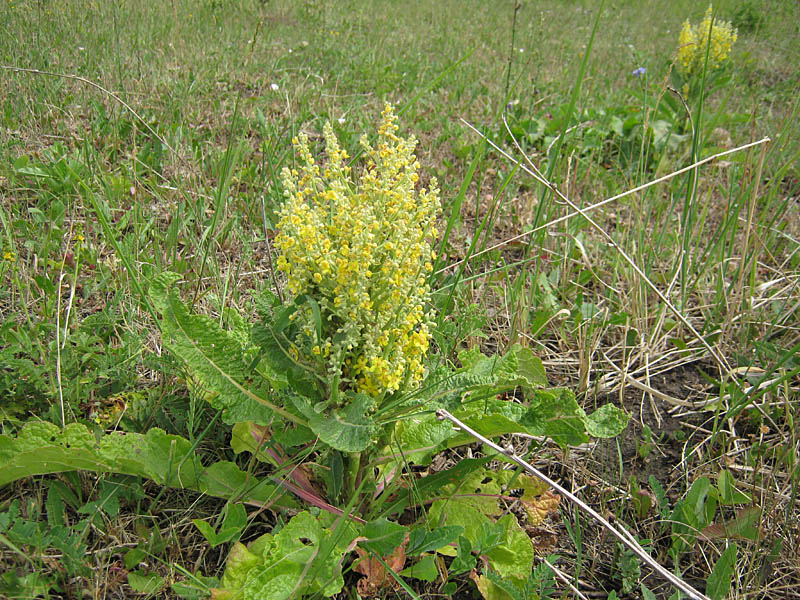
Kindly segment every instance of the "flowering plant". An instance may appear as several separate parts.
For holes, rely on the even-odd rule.
[[[678,60],[679,66],[688,77],[702,72],[706,61],[706,54],[708,54],[708,68],[712,70],[721,66],[729,57],[731,49],[738,36],[737,31],[730,22],[713,18],[713,6],[709,5],[700,24],[693,26],[688,19],[684,22],[679,37]]]
[[[726,68],[730,62],[731,49],[739,34],[730,22],[714,17],[713,6],[709,5],[700,24],[694,25],[687,19],[683,25],[679,35],[676,68],[672,72],[673,81],[675,88],[681,90],[684,96],[690,99],[705,98],[713,92],[729,84],[732,76],[731,70]]]
[[[424,307],[430,294],[426,275],[431,272],[434,255],[431,244],[436,235],[435,220],[440,208],[435,179],[429,189],[416,190],[419,164],[413,154],[417,140],[397,137],[396,118],[390,105],[386,104],[375,149],[363,135],[360,143],[368,158],[366,168],[357,184],[352,182],[347,152],[341,149],[329,122],[324,127],[327,161],[321,168],[312,156],[306,136],[302,134],[292,141],[299,156],[299,168],[282,170],[286,201],[280,215],[275,245],[281,253],[277,262],[278,269],[286,274],[290,300],[307,299],[292,317],[298,326],[291,337],[290,353],[326,383],[330,397],[335,400],[340,390],[355,390],[377,399],[420,381],[424,373],[423,360],[429,345],[429,315]]]
[[[362,596],[384,594],[395,579],[383,577],[382,564],[390,565],[397,576],[435,580],[446,556],[451,558],[450,573],[472,572],[482,556],[489,576],[496,574],[517,588],[527,585],[532,569],[532,543],[513,514],[503,514],[498,503],[512,482],[523,492],[518,501],[554,509],[558,498],[543,497],[543,488],[511,471],[488,471],[485,458],[463,461],[452,469],[423,477],[421,471],[440,451],[472,442],[472,438],[436,417],[441,408],[490,437],[512,432],[548,437],[563,447],[618,434],[628,421],[624,412],[607,405],[587,415],[570,389],[549,389],[542,362],[529,349],[513,346],[504,356],[485,356],[476,349],[459,353],[457,368],[441,357],[436,368],[425,368],[433,317],[427,307],[439,202],[436,181],[419,190],[419,164],[414,156],[415,140],[400,138],[393,109],[385,107],[374,145],[361,138],[365,167],[356,179],[330,125],[324,127],[325,160],[318,164],[304,134],[293,141],[298,163],[282,171],[285,196],[275,239],[278,271],[286,277],[287,298],[264,291],[255,304],[261,321],[251,324],[237,314],[226,330],[218,320],[192,313],[180,299],[177,273],[162,273],[151,281],[150,298],[158,313],[165,346],[185,363],[193,385],[232,428],[231,448],[268,465],[262,480],[229,464],[198,469],[207,479],[195,481],[182,474],[177,482],[231,497],[227,521],[246,523],[239,499],[275,509],[290,508],[297,512],[280,532],[264,533],[247,547],[235,542],[214,597],[232,599],[334,596],[342,590],[344,567],[354,549],[358,557],[352,570],[365,576],[357,584]],[[231,538],[224,524],[220,532],[198,525],[212,543]],[[419,522],[399,524],[401,515],[426,514]],[[510,401],[504,394],[519,390],[525,401]]]

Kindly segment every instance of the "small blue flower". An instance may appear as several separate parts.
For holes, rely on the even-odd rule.
[[[637,67],[637,68],[633,70],[631,74],[635,77],[639,78],[643,76],[646,72],[646,68],[644,67]]]

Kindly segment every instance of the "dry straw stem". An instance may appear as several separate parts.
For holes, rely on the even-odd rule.
[[[695,600],[710,600],[708,596],[704,595],[662,566],[645,551],[632,534],[628,533],[625,529],[617,529],[596,511],[570,492],[515,454],[513,449],[502,447],[472,429],[444,409],[440,409],[435,412],[439,420],[449,420],[457,427],[498,452],[506,456],[529,473],[538,478],[592,517],[629,549],[675,587]]]
[[[608,198],[582,209],[575,208],[574,212],[562,216],[542,225],[512,237],[472,255],[462,260],[451,263],[436,272],[437,274],[456,267],[462,263],[507,245],[512,242],[523,238],[584,213],[590,212],[605,205],[648,188],[722,157],[771,141],[770,137],[765,137],[759,140],[709,156],[690,165],[654,180]],[[525,167],[486,136],[468,121],[461,119],[464,124],[484,139],[491,146],[506,158],[519,166],[527,173],[548,187],[553,188],[551,184]]]
[[[511,156],[472,125],[462,119],[463,122],[506,158],[512,162],[537,181],[551,189],[557,196],[571,207],[575,211],[483,251],[487,252],[510,242],[580,214],[596,229],[621,256],[664,304],[704,347],[728,378],[735,382],[731,367],[722,355],[709,344],[682,313],[678,310],[661,290],[651,281],[637,264],[613,238],[589,216],[588,212],[603,205],[661,182],[698,167],[717,158],[752,147],[769,142],[769,137],[708,157],[684,168],[585,208],[580,208],[561,191],[556,184],[548,181],[524,153],[506,123],[507,130],[530,167]]]
[[[8,65],[0,65],[0,69],[7,70],[17,73],[23,73],[75,80],[95,88],[111,97],[129,111],[146,129],[187,166],[188,162],[135,111],[131,106],[114,93],[100,85],[90,80],[76,75],[59,73],[44,71],[38,69],[26,68]]]

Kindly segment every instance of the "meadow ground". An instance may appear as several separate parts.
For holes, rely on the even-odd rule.
[[[542,359],[551,385],[571,388],[587,411],[610,401],[631,414],[623,435],[563,451],[538,439],[510,438],[533,453],[536,464],[605,515],[624,523],[658,560],[716,599],[726,572],[735,598],[790,598],[800,586],[797,491],[800,348],[800,93],[800,5],[776,0],[727,2],[713,8],[739,30],[728,60],[718,69],[686,77],[675,64],[682,23],[700,21],[707,6],[692,2],[553,2],[178,0],[168,2],[6,1],[0,7],[0,423],[9,439],[28,421],[83,422],[95,431],[145,432],[157,427],[188,439],[207,460],[238,460],[230,450],[230,431],[187,380],[183,365],[164,348],[143,292],[158,273],[174,271],[194,309],[234,329],[238,315],[250,318],[258,291],[278,285],[270,254],[283,193],[279,172],[293,161],[292,138],[302,131],[318,146],[327,120],[352,156],[362,133],[372,132],[386,101],[398,108],[402,135],[417,135],[422,184],[438,179],[443,207],[432,303],[438,314],[433,353],[450,362],[463,347],[501,352],[519,343]],[[0,597],[203,597],[223,571],[229,543],[211,544],[192,519],[216,519],[226,501],[129,477],[82,472],[8,478],[0,491]],[[559,510],[527,529],[539,556],[559,555],[551,597],[669,597],[673,590],[592,521],[562,500]],[[464,574],[449,581],[408,579],[419,598],[480,596]],[[238,533],[245,542],[272,528],[283,516],[255,510]],[[433,460],[440,467],[466,456],[451,450]],[[555,186],[544,185],[529,173],[533,165]],[[353,573],[341,597],[355,597]],[[673,172],[722,153],[695,169]]]

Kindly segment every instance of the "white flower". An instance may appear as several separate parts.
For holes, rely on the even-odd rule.
[[[279,85],[276,83],[272,83],[270,86],[273,91],[278,91],[279,89]]]

